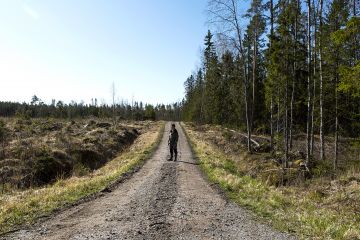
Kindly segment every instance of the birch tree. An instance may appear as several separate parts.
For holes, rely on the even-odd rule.
[[[290,117],[289,136],[289,146],[290,150],[292,149],[293,145],[293,119],[295,95],[295,83],[297,80],[297,55],[298,35],[298,22],[300,11],[299,0],[295,0],[294,8],[294,15],[295,13],[294,20],[294,36],[293,43],[294,41],[293,52],[293,66],[292,87],[291,97],[290,108]]]
[[[320,83],[319,96],[320,119],[320,160],[324,160],[325,156],[325,152],[324,143],[325,145],[324,138],[324,126],[323,105],[323,66],[322,57],[323,51],[322,53],[323,29],[323,0],[320,0],[319,19],[319,39],[318,44],[319,44],[318,48],[319,54],[319,79]]]
[[[113,119],[114,127],[115,127],[117,122],[116,121],[116,106],[115,102],[116,92],[115,84],[116,83],[112,82],[111,89],[110,88],[111,93],[112,103],[112,111]]]
[[[270,91],[271,96],[270,103],[270,146],[271,150],[273,150],[274,138],[274,125],[273,127],[274,122],[273,118],[274,104],[274,89],[272,85]],[[271,48],[273,39],[274,39],[274,5],[273,0],[270,0],[270,39],[270,43],[269,47]]]
[[[311,103],[311,4],[310,0],[307,0],[307,11],[308,9],[307,18],[307,69],[308,73],[307,80],[307,113],[306,134],[306,165],[309,165],[311,151],[310,153],[311,129],[311,108],[312,110]]]
[[[251,127],[252,125],[250,117],[249,104],[249,77],[247,69],[247,59],[243,45],[243,30],[240,23],[239,0],[209,0],[208,7],[209,18],[210,16],[209,22],[217,25],[219,30],[219,34],[221,35],[230,42],[236,51],[236,55],[240,56],[241,68],[243,72],[243,86],[245,107],[245,111],[247,134],[247,150],[251,153]]]

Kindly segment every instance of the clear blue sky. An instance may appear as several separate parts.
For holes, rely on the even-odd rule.
[[[56,0],[0,0],[0,101],[30,101],[31,96],[35,94],[49,104],[52,99],[68,101],[72,100],[90,102],[92,97],[110,103],[110,89],[113,81],[116,87],[117,99],[131,100],[133,95],[135,100],[151,103],[171,103],[182,99],[184,91],[183,82],[199,62],[201,45],[207,31],[206,20],[206,0]]]

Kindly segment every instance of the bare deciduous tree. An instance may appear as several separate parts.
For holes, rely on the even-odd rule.
[[[318,43],[319,47],[318,46],[319,56],[319,77],[320,85],[319,94],[320,122],[320,158],[322,161],[325,157],[324,141],[324,137],[323,110],[323,76],[322,49],[322,45],[323,25],[323,0],[320,0],[319,19],[319,39]]]
[[[306,143],[307,147],[306,158],[306,165],[308,165],[310,161],[310,153],[311,155],[310,146],[311,148],[310,144],[311,138],[310,140],[311,134],[311,108],[312,110],[311,103],[311,4],[310,0],[307,0],[308,13],[307,16],[307,68],[308,72],[307,83],[307,95],[308,93],[307,100],[307,125],[306,123],[307,128],[307,132]]]
[[[115,102],[116,92],[115,83],[113,82],[111,86],[111,93],[112,101],[113,117],[113,121],[115,127],[116,125],[116,109]]]
[[[289,137],[289,146],[290,150],[292,149],[293,145],[293,113],[294,109],[293,104],[294,106],[295,84],[297,76],[296,74],[297,68],[297,51],[298,31],[298,20],[299,8],[300,8],[299,4],[299,0],[297,0],[296,3],[296,9],[294,27],[294,38],[293,57],[293,70],[292,85],[292,89],[290,107],[290,118]]]
[[[248,78],[249,79],[247,68],[247,60],[245,52],[243,45],[243,37],[242,33],[243,29],[240,23],[240,15],[238,7],[240,3],[239,0],[209,0],[208,5],[209,23],[216,24],[219,28],[219,34],[233,45],[236,50],[237,54],[241,60],[241,67],[243,74],[244,95],[245,109],[246,122],[247,130],[247,147],[249,152],[251,152],[251,126],[252,126],[249,114],[250,114],[249,107],[249,96],[248,92],[249,84]]]
[[[313,42],[314,40],[313,48],[314,48],[312,52],[313,52],[313,86],[312,101],[311,120],[311,131],[310,150],[310,154],[313,155],[315,138],[314,137],[314,126],[315,120],[314,122],[315,114],[315,107],[316,87],[316,81],[317,61],[317,44],[316,46],[317,40],[317,15],[315,5],[315,1],[313,0],[312,6],[313,14],[313,25],[314,33]]]
[[[273,149],[274,134],[273,125],[273,113],[274,91],[273,86],[271,91],[270,110],[270,145],[272,151]],[[270,46],[271,46],[274,36],[274,11],[273,0],[270,0]]]

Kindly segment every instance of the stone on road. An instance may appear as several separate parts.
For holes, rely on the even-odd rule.
[[[193,156],[188,142],[181,127],[177,124],[179,139],[178,147],[179,157],[177,162],[165,161],[169,155],[168,151],[167,140],[170,123],[167,123],[164,135],[157,150],[144,166],[129,179],[117,186],[114,190],[88,202],[82,203],[52,216],[45,221],[37,224],[29,229],[20,230],[5,236],[0,239],[146,239],[296,239],[290,235],[276,231],[264,223],[259,223],[249,212],[230,202],[216,189],[209,184],[202,174]]]

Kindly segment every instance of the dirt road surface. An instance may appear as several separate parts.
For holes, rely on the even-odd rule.
[[[295,239],[291,236],[273,230],[264,223],[259,223],[249,212],[230,202],[214,187],[210,185],[202,174],[193,156],[188,142],[181,127],[177,126],[179,137],[178,149],[180,153],[178,162],[165,161],[168,155],[167,137],[170,126],[168,122],[163,138],[157,150],[144,166],[129,179],[119,185],[111,192],[107,193],[100,197],[65,210],[30,228],[18,231],[6,236],[0,237],[0,239],[104,239],[272,239]]]

